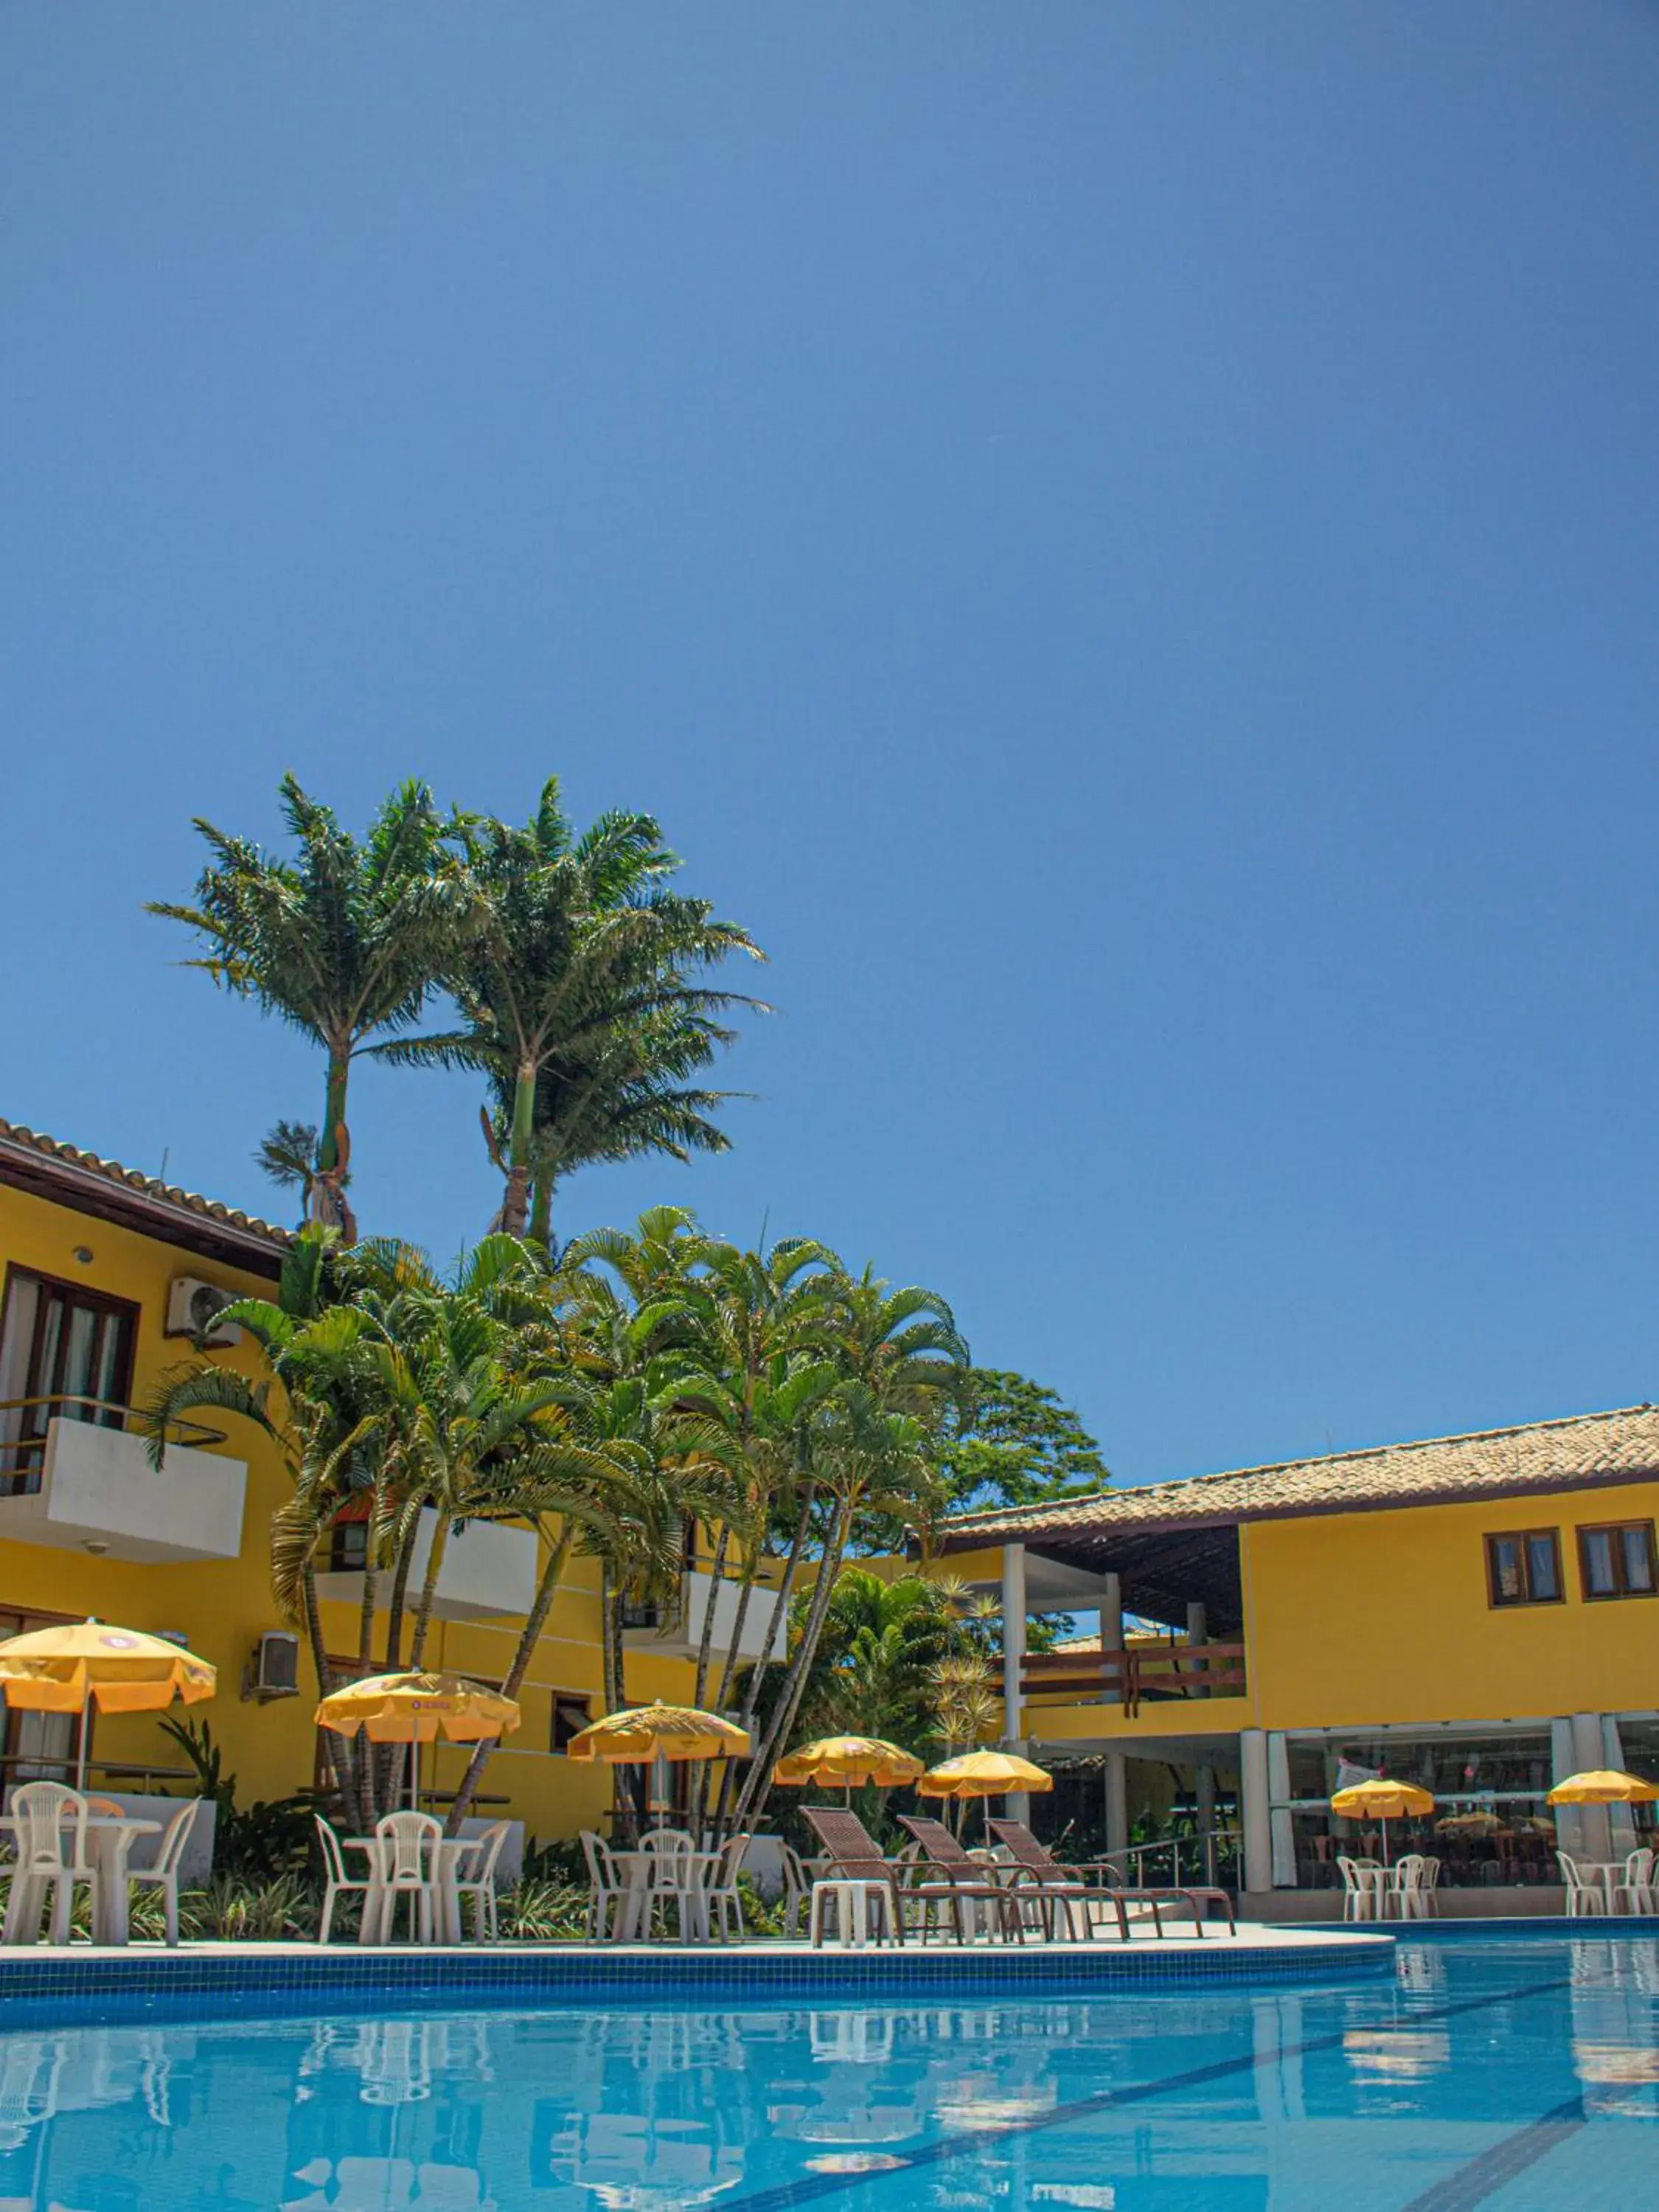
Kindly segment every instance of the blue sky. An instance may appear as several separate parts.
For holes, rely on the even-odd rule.
[[[1627,1402],[1655,1393],[1659,502],[1659,9],[1629,0],[1205,4],[564,6],[78,4],[0,21],[0,707],[6,732],[3,1113],[254,1208],[276,1204],[249,1155],[276,1114],[315,1115],[319,1073],[298,1042],[170,963],[186,950],[140,902],[189,888],[194,813],[264,836],[284,766],[355,819],[410,772],[468,805],[523,816],[553,769],[575,810],[653,808],[702,889],[766,944],[778,1013],[734,1055],[728,1158],[589,1174],[562,1194],[564,1233],[673,1198],[736,1237],[805,1231],[951,1297],[982,1360],[1029,1369],[1077,1401],[1125,1480]],[[465,1079],[363,1076],[353,1115],[364,1220],[453,1252],[495,1201]]]

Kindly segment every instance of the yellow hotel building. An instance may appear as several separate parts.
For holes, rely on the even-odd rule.
[[[1007,1625],[1004,1688],[1006,1737],[1051,1767],[1071,1760],[1100,1793],[1108,1849],[1128,1844],[1131,1811],[1177,1770],[1207,1826],[1217,1799],[1235,1808],[1247,1897],[1278,1915],[1335,1904],[1335,1852],[1354,1849],[1354,1830],[1333,1824],[1326,1801],[1342,1784],[1378,1771],[1421,1782],[1434,1792],[1444,1909],[1516,1911],[1521,1890],[1559,1909],[1556,1847],[1603,1860],[1633,1847],[1630,1810],[1553,1814],[1543,1801],[1551,1783],[1584,1768],[1626,1768],[1659,1782],[1659,1589],[1654,1535],[1659,1509],[1659,1410],[1646,1406],[1172,1482],[963,1519],[950,1525],[943,1566],[973,1585],[1000,1593]],[[1101,1634],[1039,1657],[1024,1652],[1026,1616],[1053,1610],[1099,1613]]]
[[[319,1778],[310,1662],[277,1616],[269,1588],[267,1528],[288,1484],[271,1441],[232,1418],[168,1447],[162,1471],[152,1470],[131,1409],[146,1402],[163,1370],[193,1355],[191,1303],[199,1291],[270,1294],[289,1232],[13,1124],[0,1121],[0,1635],[85,1614],[179,1638],[218,1668],[218,1696],[202,1708],[244,1804],[284,1796]],[[572,1836],[610,1808],[608,1772],[568,1762],[560,1747],[600,1708],[600,1626],[597,1564],[573,1559],[520,1693],[523,1723],[494,1755],[483,1783],[482,1810],[520,1820],[539,1839]],[[471,1524],[451,1542],[440,1581],[430,1664],[498,1681],[506,1671],[538,1577],[538,1537],[529,1529]],[[100,1787],[138,1793],[181,1785],[181,1754],[150,1716],[98,1717],[88,1747],[90,1778]],[[630,1632],[624,1663],[629,1698],[687,1697],[705,1577],[691,1574],[680,1628]],[[78,1723],[58,1716],[4,1714],[3,1779],[72,1773]],[[361,1583],[345,1526],[319,1579],[330,1651],[356,1653]],[[423,1754],[422,1781],[441,1793],[460,1776],[465,1749],[440,1746]],[[249,1360],[246,1348],[228,1345],[212,1356],[233,1364]]]

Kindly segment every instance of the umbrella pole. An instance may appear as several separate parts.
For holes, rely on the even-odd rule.
[[[87,1768],[88,1739],[91,1704],[91,1692],[89,1685],[83,1698],[78,1740],[76,1783],[76,1792],[84,1796]]]

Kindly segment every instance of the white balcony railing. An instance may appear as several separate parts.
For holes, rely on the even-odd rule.
[[[624,1628],[624,1643],[629,1650],[656,1652],[665,1656],[693,1656],[700,1648],[712,1590],[715,1607],[712,1650],[722,1657],[731,1648],[741,1592],[734,1579],[724,1578],[716,1589],[711,1575],[694,1569],[683,1577],[682,1600],[677,1618],[666,1608],[658,1608],[649,1622]],[[750,1593],[738,1655],[747,1662],[761,1657],[776,1599],[775,1589],[757,1583]],[[770,1656],[775,1659],[784,1653],[784,1626],[781,1623]]]
[[[534,1601],[538,1576],[538,1539],[532,1529],[473,1520],[449,1534],[439,1576],[433,1612],[440,1619],[460,1620],[526,1617]],[[325,1599],[361,1607],[364,1578],[361,1570],[335,1569],[317,1574],[318,1595]],[[415,1606],[429,1558],[437,1515],[429,1508],[422,1514],[408,1584],[408,1604]],[[376,1598],[382,1609],[390,1602],[392,1575],[381,1575]]]
[[[130,1408],[100,1401],[67,1399],[49,1404],[76,1407],[75,1413],[50,1412],[43,1423],[33,1418],[35,1404],[0,1407],[10,1431],[0,1473],[0,1539],[142,1563],[213,1561],[237,1558],[241,1549],[247,1471],[246,1462],[200,1447],[217,1432],[185,1424],[170,1431],[160,1468],[149,1464],[148,1440]]]

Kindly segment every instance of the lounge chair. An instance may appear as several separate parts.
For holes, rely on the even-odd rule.
[[[1012,1903],[1023,1923],[1035,1917],[1048,1940],[1055,1940],[1060,1914],[1038,1874],[1012,1861],[998,1866],[972,1854],[941,1820],[929,1815],[897,1815],[925,1856],[929,1868],[978,1887],[991,1881]],[[1071,1914],[1065,1915],[1067,1933],[1074,1932]]]
[[[966,1907],[985,1904],[993,1907],[1003,1933],[1024,1942],[1024,1925],[1008,1890],[975,1864],[969,1878],[953,1868],[929,1867],[926,1872],[888,1861],[854,1813],[830,1808],[803,1808],[803,1814],[823,1844],[833,1875],[884,1884],[890,1899],[892,1929],[897,1941],[903,1942],[907,1920],[919,1927],[924,1942],[946,1916],[958,1944],[968,1939]]]
[[[1132,1904],[1149,1906],[1156,1936],[1164,1935],[1160,1907],[1169,1903],[1183,1902],[1191,1916],[1194,1935],[1202,1937],[1206,1903],[1220,1905],[1231,1936],[1237,1934],[1233,1903],[1226,1891],[1206,1886],[1172,1885],[1155,1887],[1121,1887],[1115,1879],[1118,1870],[1109,1860],[1069,1867],[1054,1857],[1023,1822],[995,1819],[989,1822],[990,1830],[1018,1864],[1050,1879],[1079,1881],[1091,1873],[1107,1876],[1109,1886],[1094,1893],[1116,1904],[1120,1936],[1127,1940],[1128,1926],[1125,1908]]]

